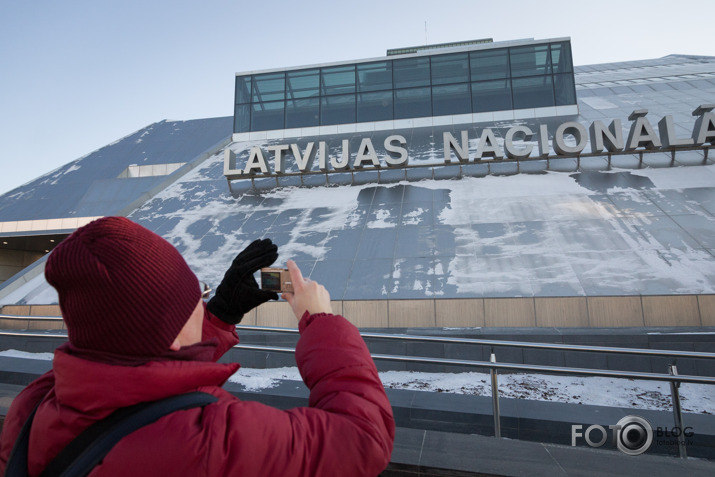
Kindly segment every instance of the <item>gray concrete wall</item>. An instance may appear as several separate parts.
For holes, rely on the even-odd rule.
[[[0,284],[7,280],[44,256],[44,254],[17,250],[0,250]]]

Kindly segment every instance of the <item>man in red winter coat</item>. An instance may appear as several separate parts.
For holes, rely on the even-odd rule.
[[[192,391],[203,391],[218,397],[217,403],[175,412],[124,437],[92,471],[91,476],[299,476],[375,476],[387,466],[394,439],[394,423],[391,408],[371,357],[356,328],[343,317],[332,314],[329,293],[316,282],[304,279],[294,262],[288,262],[295,293],[284,294],[298,320],[301,336],[295,352],[298,368],[310,392],[309,407],[283,411],[254,402],[239,400],[220,387],[240,367],[237,363],[219,364],[216,360],[239,341],[234,327],[245,312],[278,295],[259,290],[252,273],[275,262],[278,248],[268,240],[255,241],[236,257],[208,306],[202,301],[199,283],[177,250],[162,238],[125,218],[105,217],[80,228],[57,247],[48,258],[45,271],[48,282],[57,289],[70,340],[55,351],[53,369],[26,387],[11,404],[0,439],[0,472],[4,472],[12,447],[24,422],[39,403],[29,437],[28,476],[38,476],[50,461],[83,430],[120,408]]]

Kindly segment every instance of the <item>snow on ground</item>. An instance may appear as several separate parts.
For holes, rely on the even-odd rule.
[[[627,408],[672,411],[669,383],[645,381],[595,377],[574,377],[545,375],[506,374],[498,376],[500,397],[520,399]],[[435,373],[400,371],[389,371],[379,373],[386,388],[484,396],[491,396],[491,380],[488,374],[471,372],[459,373]],[[277,386],[281,380],[300,381],[300,376],[296,367],[285,367],[272,369],[260,369],[242,368],[231,377],[230,381],[244,386],[247,391],[259,391]],[[682,384],[680,389],[681,405],[684,412],[715,414],[715,385],[693,384]]]
[[[33,353],[15,350],[11,349],[12,350],[0,351],[0,356],[16,358],[28,359],[41,360],[52,360],[55,354],[51,353]]]
[[[498,375],[500,397],[520,399],[627,408],[672,411],[669,383],[663,382],[618,379],[599,377],[579,377],[544,375],[512,374]],[[379,374],[386,388],[407,389],[485,396],[491,396],[491,380],[488,374],[470,372],[464,373],[435,373],[391,371]],[[715,386],[700,384],[682,384],[680,390],[682,410],[688,412],[710,414],[715,413]]]
[[[504,374],[498,376],[500,397],[508,398],[639,409],[672,411],[669,383],[662,382],[593,377],[576,377],[530,374]],[[379,374],[386,388],[431,392],[491,396],[491,382],[489,374],[472,372],[456,373],[435,373],[404,371],[386,371]],[[254,392],[275,387],[282,381],[302,381],[297,367],[285,367],[268,369],[242,368],[228,380],[243,386],[245,390]],[[693,384],[681,384],[680,392],[682,409],[686,412],[708,414],[715,414],[715,385]],[[0,351],[0,356],[28,359],[52,360],[53,353],[31,353],[14,350]]]

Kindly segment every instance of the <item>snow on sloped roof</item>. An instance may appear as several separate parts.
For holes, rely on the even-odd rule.
[[[180,250],[201,279],[216,287],[234,255],[255,238],[271,237],[279,246],[281,264],[288,258],[296,260],[306,275],[327,285],[333,299],[432,298],[670,294],[715,293],[715,172],[711,156],[707,161],[702,151],[678,152],[689,166],[669,167],[671,156],[660,153],[664,167],[640,169],[637,157],[622,157],[608,168],[604,157],[600,167],[576,166],[576,159],[564,159],[564,168],[528,174],[470,177],[470,169],[481,165],[465,166],[465,177],[446,180],[430,179],[405,181],[398,178],[378,185],[375,171],[356,173],[353,185],[323,185],[325,178],[317,176],[310,187],[280,186],[250,190],[250,180],[234,186],[235,194],[230,193],[223,174],[223,155],[214,155],[133,212],[130,217],[168,239]],[[609,65],[607,69],[625,72],[620,85],[612,72],[611,85],[598,84],[594,76],[578,91],[580,116],[573,118],[585,125],[595,120],[621,119],[627,135],[628,117],[634,109],[647,109],[654,125],[664,114],[673,114],[679,136],[688,136],[693,123],[692,110],[715,97],[715,60],[675,56],[656,60]],[[430,128],[406,129],[418,163],[439,163],[441,132]],[[473,126],[501,128],[542,121],[536,119]],[[47,296],[35,288],[19,298],[20,303]],[[687,64],[678,77],[671,66]],[[653,74],[656,67],[666,68],[667,76]]]

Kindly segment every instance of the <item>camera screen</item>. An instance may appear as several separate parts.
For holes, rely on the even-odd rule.
[[[262,288],[268,290],[281,291],[280,272],[263,272],[261,276],[262,282]]]

